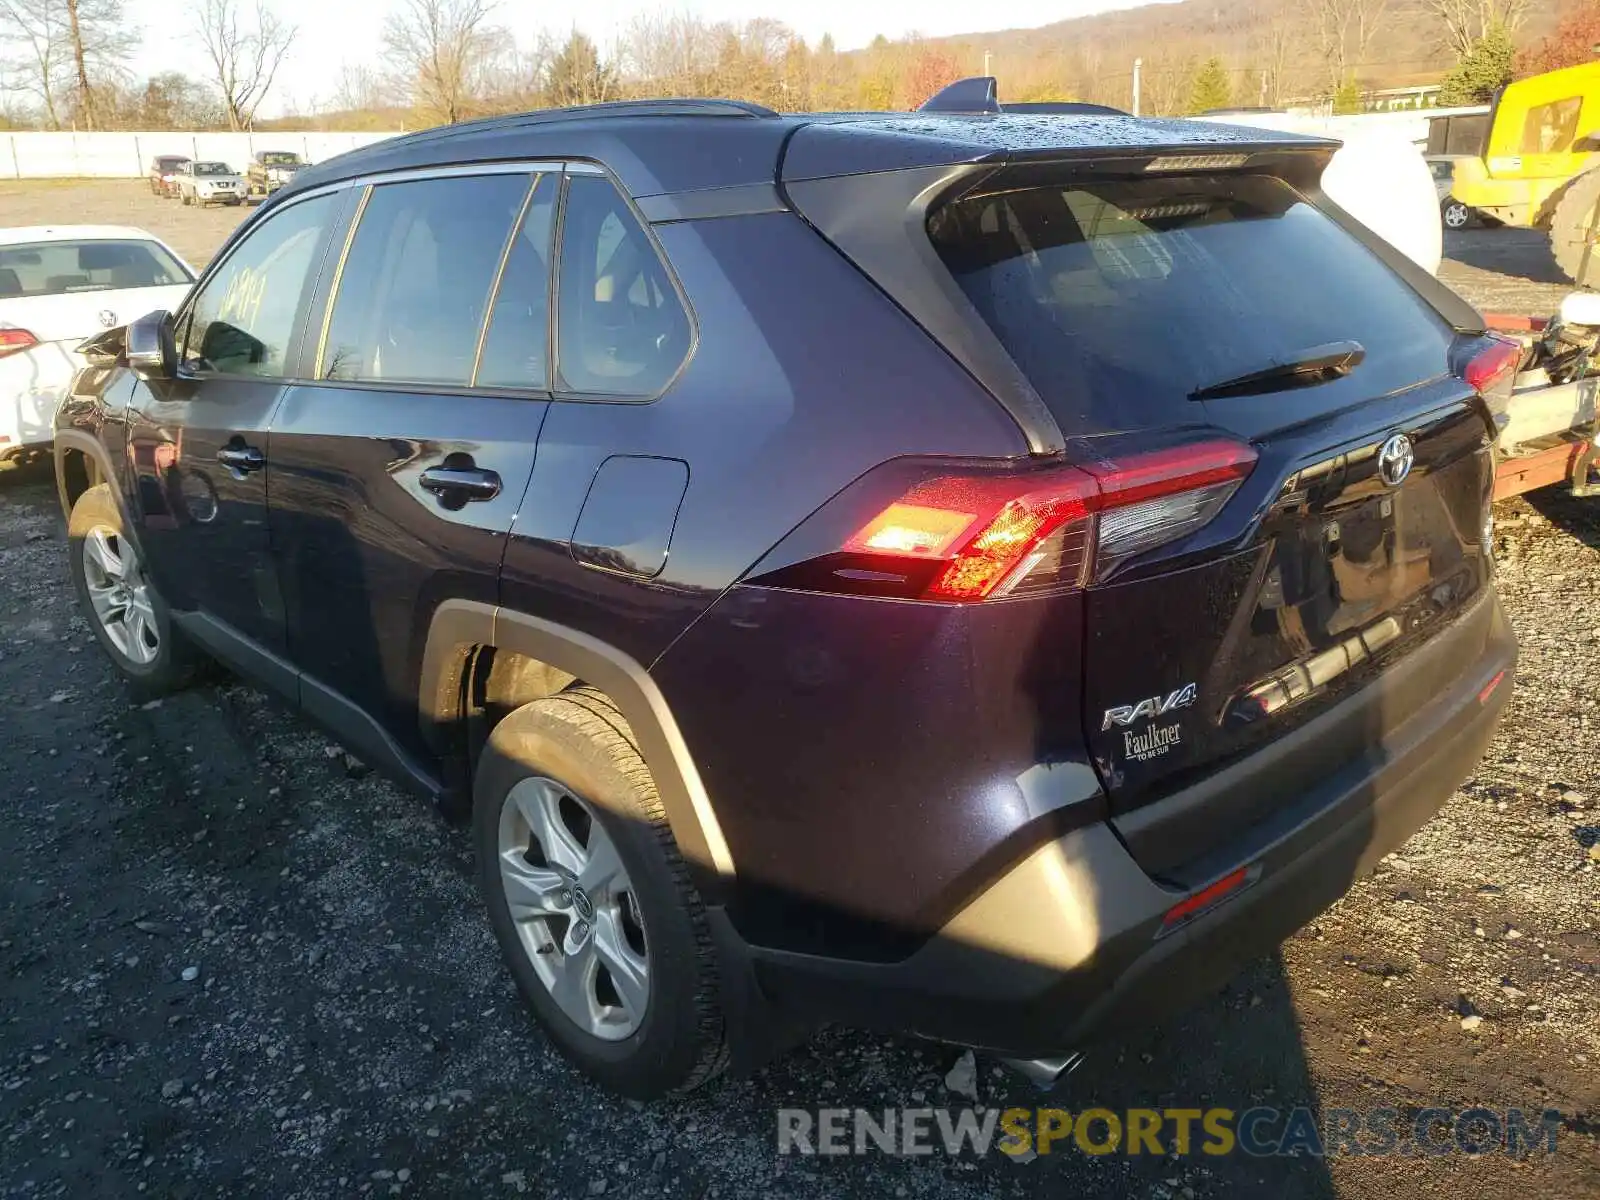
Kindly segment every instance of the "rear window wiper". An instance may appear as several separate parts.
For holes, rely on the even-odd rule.
[[[1309,348],[1264,368],[1195,389],[1189,394],[1192,401],[1281,391],[1320,384],[1345,376],[1365,358],[1366,352],[1361,343],[1351,340],[1330,343]]]

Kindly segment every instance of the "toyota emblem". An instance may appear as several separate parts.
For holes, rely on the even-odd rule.
[[[1391,487],[1399,487],[1408,476],[1413,466],[1414,454],[1412,442],[1405,434],[1395,434],[1383,443],[1378,456],[1378,471],[1384,483]]]
[[[117,315],[113,310],[107,309],[103,309],[98,312],[98,319],[104,328],[113,328],[117,323]]]

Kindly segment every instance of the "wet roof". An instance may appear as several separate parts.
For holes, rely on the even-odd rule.
[[[774,182],[780,173],[792,179],[1021,156],[1102,149],[1256,145],[1332,144],[1303,135],[1206,122],[1100,114],[1001,113],[997,114],[867,113],[784,114],[733,102],[678,100],[602,105],[509,115],[387,139],[302,170],[277,199],[329,182],[377,173],[466,163],[551,158],[591,158],[609,167],[635,196]]]

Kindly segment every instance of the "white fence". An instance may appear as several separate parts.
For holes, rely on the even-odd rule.
[[[190,133],[186,132],[94,133],[19,132],[0,135],[0,178],[103,177],[143,177],[148,173],[151,159],[158,155],[181,155],[197,160],[221,160],[242,172],[253,154],[259,151],[295,151],[314,163],[394,135],[385,133],[325,132]]]

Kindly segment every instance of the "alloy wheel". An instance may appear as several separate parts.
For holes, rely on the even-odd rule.
[[[1465,227],[1470,219],[1470,211],[1466,205],[1459,202],[1452,202],[1443,208],[1443,219],[1445,226],[1451,229],[1460,229]]]
[[[136,551],[131,542],[110,526],[92,527],[84,537],[82,561],[86,585],[94,614],[107,638],[123,656],[136,665],[146,666],[155,661],[160,650],[161,640],[150,590]]]
[[[617,1041],[632,1035],[643,1021],[650,993],[649,957],[635,890],[613,841],[588,803],[554,780],[535,776],[518,782],[502,802],[498,835],[498,859],[503,890],[519,941],[536,974],[563,1013],[584,1031],[602,1040]]]

